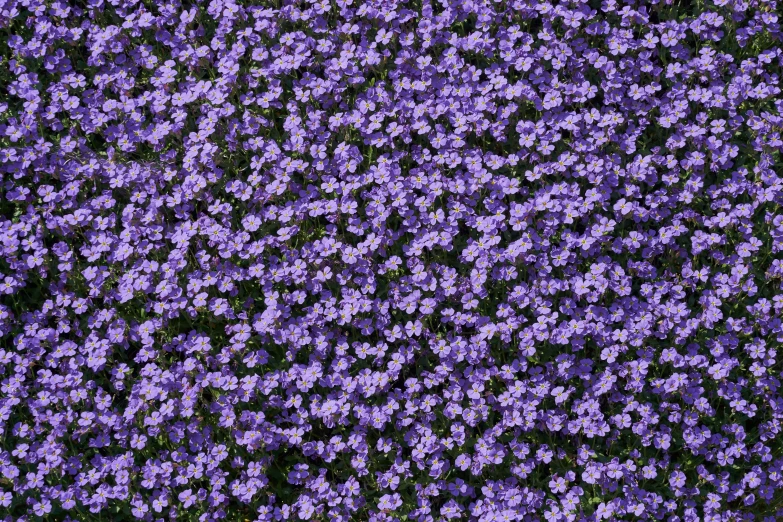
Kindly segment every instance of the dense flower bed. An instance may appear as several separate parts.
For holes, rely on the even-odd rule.
[[[780,377],[783,245],[781,6],[771,0],[630,1],[430,0],[199,2],[119,0],[6,0],[0,8],[3,101],[0,105],[0,512],[1,520],[286,520],[371,521],[780,520],[783,516],[783,400]]]

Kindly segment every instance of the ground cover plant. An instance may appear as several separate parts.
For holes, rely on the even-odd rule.
[[[380,521],[783,520],[783,408],[778,353],[783,335],[783,192],[780,4],[766,0],[633,1],[455,0],[289,1],[3,0],[0,17],[0,520]]]

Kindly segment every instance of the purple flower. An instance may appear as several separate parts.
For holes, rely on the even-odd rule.
[[[783,226],[779,157],[782,148],[780,20],[774,4],[719,0],[693,8],[659,3],[440,2],[323,2],[247,6],[230,0],[195,6],[126,2],[48,3],[10,3],[0,17],[9,51],[0,116],[0,428],[8,450],[0,452],[1,505],[27,517],[129,509],[136,519],[175,518],[185,510],[202,519],[446,520],[672,518],[718,520],[776,514],[773,501],[783,485],[779,423],[783,406],[777,374],[780,336]]]

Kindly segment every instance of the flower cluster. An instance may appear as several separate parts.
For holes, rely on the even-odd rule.
[[[0,514],[1,520],[373,521],[771,521],[783,518],[783,407],[778,350],[783,340],[783,125],[781,6],[774,0],[297,0],[182,2],[178,0],[6,0],[0,7],[2,58],[0,118]]]

